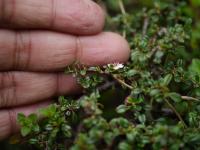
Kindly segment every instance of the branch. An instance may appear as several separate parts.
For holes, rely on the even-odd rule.
[[[126,20],[126,14],[127,14],[122,0],[118,0],[119,5],[122,15],[125,16],[124,18],[123,16],[123,23],[127,25],[128,23],[127,18]],[[126,38],[126,30],[124,30],[123,33],[123,37]]]
[[[200,102],[200,100],[196,98],[187,96],[182,96],[180,97],[184,100],[192,100],[193,101]]]
[[[146,34],[149,23],[149,19],[146,17],[145,16],[144,22],[142,36],[144,37]]]
[[[126,11],[123,3],[122,0],[118,0],[120,9],[123,15],[126,15]]]
[[[106,83],[102,85],[97,88],[99,91],[103,91],[109,88],[117,83],[117,81],[112,81],[114,82],[107,81]]]
[[[185,128],[187,127],[187,126],[183,119],[179,113],[175,108],[169,101],[165,99],[165,101],[168,105],[174,112],[179,119],[182,123]]]
[[[114,75],[111,76],[122,85],[126,87],[131,90],[134,88],[130,85],[129,85],[122,80],[118,78]]]

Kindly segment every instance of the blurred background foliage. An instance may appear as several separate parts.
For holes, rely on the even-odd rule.
[[[199,47],[200,47],[200,4],[200,0],[123,0],[125,6],[127,11],[130,13],[134,13],[133,14],[139,11],[142,11],[142,9],[147,8],[153,8],[155,2],[160,2],[163,7],[168,4],[172,3],[176,3],[176,2],[180,4],[183,3],[184,5],[181,9],[180,11],[193,20],[192,27],[193,25],[192,32],[191,46],[192,48],[186,57],[189,59],[196,57],[200,57],[199,53],[200,53]],[[103,0],[106,2],[106,6],[105,6],[108,12],[108,16],[112,17],[111,16],[121,13],[120,12],[120,10],[118,2],[117,1],[119,0]],[[109,21],[109,17],[108,18]],[[192,50],[192,54],[191,52]]]
[[[190,64],[193,58],[200,58],[200,0],[147,0],[123,0],[126,9],[129,13],[130,14],[134,14],[138,12],[138,11],[142,12],[145,9],[149,9],[153,7],[155,2],[159,2],[161,7],[165,7],[165,5],[167,5],[171,3],[174,3],[183,4],[179,11],[189,18],[189,17],[192,18],[192,29],[191,34],[190,45],[186,51],[182,51],[182,54],[181,54],[184,59],[188,61],[188,64]],[[125,96],[125,93],[120,91],[120,90],[116,92],[116,90],[111,89],[103,93],[100,102],[105,106],[103,114],[104,117],[108,119],[115,117],[116,113],[114,113],[116,107],[120,104],[121,104]],[[107,23],[105,29],[106,30],[110,30],[124,34],[117,27],[113,21],[112,17],[118,15],[116,14],[121,14],[121,10],[119,6],[118,0],[96,0],[96,2],[100,4],[105,10],[107,13]],[[34,149],[30,146],[26,145],[13,145],[9,144],[8,140],[6,140],[0,143],[0,149],[3,150],[13,150]],[[116,101],[117,98],[120,101]]]

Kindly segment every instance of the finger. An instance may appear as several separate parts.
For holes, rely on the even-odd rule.
[[[90,0],[0,0],[0,27],[12,28],[15,27],[19,28],[40,29],[51,29],[59,31],[71,33],[80,35],[81,34],[95,34],[101,31],[104,25],[104,13],[102,9],[96,4]]]
[[[107,32],[98,34],[99,35],[75,37],[75,36],[52,32],[47,32],[43,31],[39,32],[14,32],[6,30],[0,30],[0,70],[17,70],[40,71],[54,71],[60,69],[62,69],[76,61],[80,62],[82,64],[91,66],[98,65],[103,65],[108,63],[117,62],[123,62],[127,60],[129,56],[130,50],[127,42],[122,37],[117,34]]]
[[[78,91],[80,91],[80,87],[77,84],[75,78],[69,75],[59,74],[40,73],[36,73],[16,72],[12,72],[2,73],[1,71],[0,76],[0,108],[9,107],[25,104],[29,104],[37,102],[45,99],[49,99],[54,96],[69,94],[74,94]]]
[[[15,108],[6,109],[0,110],[0,140],[2,140],[19,131],[19,125],[18,125],[16,120],[17,116],[18,113],[22,113],[26,115],[28,115],[32,113],[36,113],[38,109],[49,105],[50,103],[50,101],[45,101],[47,102],[44,102],[27,106],[26,106]]]

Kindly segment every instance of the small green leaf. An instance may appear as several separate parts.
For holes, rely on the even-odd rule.
[[[80,71],[80,74],[83,76],[85,76],[87,72],[87,71],[83,69],[83,70]]]
[[[21,125],[23,125],[25,121],[26,117],[24,114],[20,113],[19,113],[17,117],[17,122]]]
[[[141,93],[143,91],[139,88],[135,88],[133,91],[134,95],[135,93],[136,95]]]
[[[126,74],[127,77],[132,77],[137,74],[138,74],[138,71],[133,69],[131,70],[129,70]]]
[[[129,143],[125,142],[121,142],[118,147],[119,150],[132,150],[133,149],[131,145]]]
[[[167,96],[171,98],[174,102],[180,102],[182,100],[180,94],[173,92],[172,93],[168,93]]]
[[[138,116],[139,121],[143,124],[146,122],[146,116],[143,114]]]
[[[200,75],[200,59],[194,59],[193,58],[192,63],[189,68],[190,71],[194,73],[198,73],[196,74]]]
[[[141,97],[137,97],[139,98],[129,97],[131,96],[127,97],[127,102],[130,104],[139,104],[143,102],[145,100]]]
[[[31,132],[31,128],[29,127],[23,126],[21,129],[21,134],[24,138],[26,136]]]
[[[115,118],[110,121],[110,122],[111,127],[115,128],[113,127],[119,127],[120,126],[124,128],[126,128],[130,125],[128,120],[122,117],[118,118]]]
[[[33,122],[37,122],[38,117],[37,116],[36,114],[30,114],[28,117],[28,119],[32,120],[30,121]]]
[[[172,74],[169,74],[167,75],[163,78],[162,85],[166,86],[169,85],[169,84],[171,81],[173,77]]]
[[[37,124],[33,126],[32,129],[34,132],[39,132],[40,130],[40,128],[38,124]]]
[[[34,138],[31,138],[29,141],[30,144],[37,144],[38,140]]]
[[[54,116],[55,112],[56,114],[56,105],[54,104],[50,105],[48,107],[44,108],[43,108],[39,110],[40,114],[46,117],[49,117]]]
[[[53,130],[53,126],[51,124],[47,124],[45,127],[45,130],[49,131]]]
[[[121,105],[116,108],[117,113],[121,114],[125,113],[128,109],[127,106],[123,105]]]
[[[156,96],[160,94],[162,92],[160,90],[156,89],[152,89],[149,94],[151,95],[149,96]]]
[[[72,133],[71,132],[71,127],[69,125],[65,124],[64,123],[61,127],[63,134],[67,137],[71,137]]]

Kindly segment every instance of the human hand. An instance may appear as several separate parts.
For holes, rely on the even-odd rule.
[[[104,12],[99,6],[90,0],[17,0],[0,0],[0,72],[0,139],[3,139],[18,131],[18,127],[16,123],[16,117],[17,113],[21,112],[28,115],[40,107],[47,105],[54,96],[70,94],[75,92],[80,89],[72,75],[65,75],[61,72],[66,66],[71,64],[76,61],[84,65],[90,66],[101,65],[114,62],[123,62],[127,60],[129,56],[129,47],[126,41],[117,34],[105,32],[101,32],[104,25]]]

